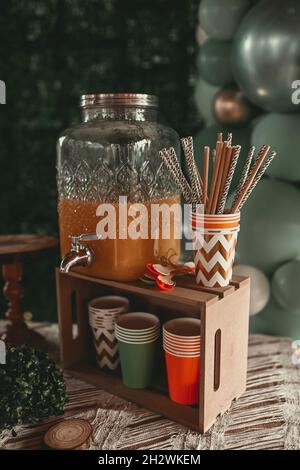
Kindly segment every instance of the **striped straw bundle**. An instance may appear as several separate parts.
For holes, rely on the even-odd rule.
[[[189,179],[186,178],[181,168],[181,165],[173,147],[166,149],[162,149],[159,153],[180,189],[186,201],[192,204],[204,204],[204,214],[213,214],[234,213],[239,211],[247,200],[257,184],[276,155],[275,151],[270,151],[270,145],[263,145],[255,158],[255,146],[250,148],[236,189],[231,207],[226,207],[229,192],[240,154],[241,149],[241,145],[232,145],[232,133],[228,134],[227,138],[224,142],[222,133],[218,133],[216,147],[213,151],[207,146],[204,147],[204,161],[202,174],[195,161],[193,147],[193,141],[192,137],[182,138],[181,142],[189,175]],[[215,158],[210,157],[215,153]]]
[[[227,138],[224,142],[222,133],[218,133],[216,147],[212,152],[208,146],[204,146],[204,159],[202,175],[195,161],[193,149],[193,138],[189,137],[181,139],[186,165],[189,175],[189,179],[186,178],[182,170],[174,148],[160,150],[160,155],[167,166],[180,189],[187,203],[192,204],[192,223],[194,246],[194,258],[196,270],[196,283],[208,287],[224,287],[230,282],[240,221],[240,211],[277,153],[270,150],[270,145],[264,145],[255,157],[255,146],[250,148],[236,188],[231,206],[226,206],[232,181],[237,165],[241,149],[241,145],[232,145],[232,133],[228,134]],[[195,208],[197,204],[202,204],[204,214],[198,213]]]

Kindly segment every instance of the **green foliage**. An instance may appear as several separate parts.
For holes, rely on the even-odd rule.
[[[63,414],[66,401],[66,391],[63,376],[61,371],[54,362],[48,357],[47,353],[25,346],[8,349],[6,356],[6,365],[0,365],[0,429],[11,428],[17,425],[24,424],[33,424],[38,422],[43,418],[56,415],[55,416]]]

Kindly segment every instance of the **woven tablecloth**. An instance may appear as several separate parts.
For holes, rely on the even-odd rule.
[[[64,417],[80,417],[89,420],[93,427],[93,438],[91,449],[115,450],[134,449],[184,450],[225,449],[300,449],[300,366],[293,365],[291,359],[292,350],[290,339],[259,335],[251,335],[249,342],[247,389],[240,399],[232,404],[230,410],[220,417],[209,431],[202,435],[108,393],[94,386],[77,379],[68,374],[65,375],[69,400]],[[7,431],[0,433],[0,448],[9,449],[38,449],[44,434],[49,427],[63,418],[54,417],[34,426],[21,426],[16,428],[17,437],[12,437],[11,432]],[[45,324],[35,324],[34,327],[57,345],[58,331],[57,325]]]

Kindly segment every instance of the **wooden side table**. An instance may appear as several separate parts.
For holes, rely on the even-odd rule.
[[[37,259],[55,254],[58,248],[58,241],[55,237],[49,236],[19,234],[21,235],[4,235],[0,236],[0,262],[2,266],[2,272],[5,283],[3,290],[4,295],[8,302],[8,309],[6,315],[9,322],[5,331],[0,332],[0,338],[9,346],[17,346],[25,344],[44,349],[46,346],[46,342],[42,336],[29,328],[25,322],[21,310],[20,303],[23,291],[22,288],[22,267],[24,262]]]

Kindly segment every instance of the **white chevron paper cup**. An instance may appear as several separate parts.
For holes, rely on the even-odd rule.
[[[196,215],[192,220],[194,251],[194,258],[196,270],[196,283],[206,287],[225,287],[230,283],[232,276],[232,271],[235,255],[235,249],[237,241],[237,237],[240,226],[240,213],[234,214],[212,214]]]
[[[129,308],[129,303],[128,299],[120,296],[103,296],[91,300],[88,305],[89,315],[89,322],[93,335],[93,341],[96,353],[97,362],[100,368],[106,368],[113,370],[117,368],[119,364],[119,356],[117,342],[115,335],[115,322],[120,315],[128,312]]]
[[[107,368],[113,370],[117,368],[119,364],[119,356],[117,342],[114,330],[109,330],[105,328],[92,328],[93,336],[93,341],[96,353],[96,358],[98,365],[102,368]]]
[[[104,316],[108,316],[113,315],[117,313],[124,312],[129,312],[129,300],[121,296],[111,295],[109,296],[104,296],[92,299],[89,303],[89,310],[92,312],[98,313]]]

